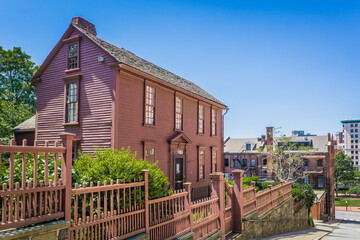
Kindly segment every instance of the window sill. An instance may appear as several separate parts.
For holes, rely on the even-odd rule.
[[[204,136],[206,134],[202,133],[196,133],[200,136]]]
[[[183,132],[183,130],[181,129],[174,129],[174,131],[179,132]]]
[[[70,73],[78,71],[80,71],[80,68],[72,68],[74,69],[69,69],[65,70],[65,73]]]
[[[155,125],[147,124],[143,124],[144,127],[155,128],[156,126]]]
[[[204,179],[198,179],[198,182],[202,182],[206,180]]]
[[[68,123],[62,123],[63,126],[74,126],[79,125],[79,122],[72,122]]]

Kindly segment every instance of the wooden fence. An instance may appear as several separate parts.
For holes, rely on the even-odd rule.
[[[149,239],[172,239],[189,232],[194,232],[194,239],[204,239],[220,230],[225,238],[225,234],[234,230],[240,231],[243,229],[242,220],[245,215],[256,210],[261,215],[291,196],[291,181],[257,193],[254,186],[242,190],[242,179],[243,171],[237,170],[233,171],[234,181],[234,188],[230,188],[225,181],[223,173],[211,173],[211,196],[197,201],[192,201],[192,190],[191,183],[184,183],[184,189],[175,191],[173,195],[157,199],[148,200],[148,170],[143,170],[144,181],[138,182],[126,182],[118,180],[107,183],[92,183],[72,186],[72,146],[73,134],[62,134],[62,147],[56,142],[51,145],[47,142],[41,148],[35,141],[35,146],[26,146],[26,141],[20,146],[14,146],[13,140],[10,146],[4,146],[0,144],[0,153],[5,157],[3,162],[0,157],[2,188],[0,192],[1,219],[0,230],[53,220],[59,218],[64,218],[70,222],[69,231],[69,239],[125,239],[145,232],[149,234]]]
[[[246,215],[256,210],[257,210],[260,216],[267,212],[270,209],[278,205],[278,204],[292,196],[292,188],[291,181],[287,181],[289,182],[279,184],[275,186],[269,185],[267,189],[256,193],[255,182],[253,182],[251,187],[245,188],[243,191],[243,203],[244,215]]]

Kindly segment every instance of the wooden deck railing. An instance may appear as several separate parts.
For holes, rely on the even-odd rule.
[[[73,134],[61,134],[62,144],[45,142],[44,146],[26,146],[26,140],[22,146],[15,146],[13,140],[9,146],[0,145],[0,160],[2,187],[0,193],[0,215],[1,221],[0,230],[22,226],[62,218],[70,222],[69,231],[69,239],[79,240],[86,239],[125,239],[146,232],[151,240],[164,239],[172,239],[189,232],[194,232],[194,239],[204,239],[221,229],[223,240],[225,234],[233,230],[239,231],[243,229],[242,219],[247,214],[255,210],[261,215],[291,196],[291,181],[256,193],[254,185],[242,190],[242,177],[243,171],[237,170],[233,172],[234,178],[234,188],[230,188],[225,181],[223,173],[214,173],[210,175],[211,181],[211,197],[192,202],[192,192],[191,183],[184,183],[184,188],[167,197],[149,200],[148,170],[143,170],[143,182],[126,182],[119,180],[101,183],[84,183],[80,187],[77,183],[72,189],[72,146]]]

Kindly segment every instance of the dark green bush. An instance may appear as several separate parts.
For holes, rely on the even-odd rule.
[[[309,214],[310,212],[310,210],[316,198],[316,195],[311,185],[305,185],[294,183],[292,183],[292,191],[293,195],[296,199],[296,201],[299,201],[305,198],[305,202],[308,209]]]
[[[112,180],[116,181],[118,178],[121,182],[124,178],[126,182],[140,181],[143,181],[142,169],[146,169],[150,170],[149,175],[149,197],[152,199],[159,198],[170,195],[172,192],[168,189],[169,183],[168,179],[156,164],[158,163],[151,163],[141,159],[136,159],[136,154],[132,154],[129,148],[127,149],[116,150],[107,148],[103,150],[99,149],[95,150],[94,155],[88,154],[80,154],[78,158],[74,160],[74,166],[73,166],[75,181],[81,184],[84,182],[86,183],[99,181],[103,184],[105,180],[109,183]]]

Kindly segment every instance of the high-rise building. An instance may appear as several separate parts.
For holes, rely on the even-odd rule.
[[[360,154],[359,153],[360,149],[359,146],[360,137],[359,139],[360,133],[360,119],[350,119],[348,120],[344,120],[340,122],[343,124],[343,132],[344,146],[343,150],[345,154],[351,157],[353,164],[353,165],[358,171],[360,168],[359,162],[360,164],[359,158]]]

